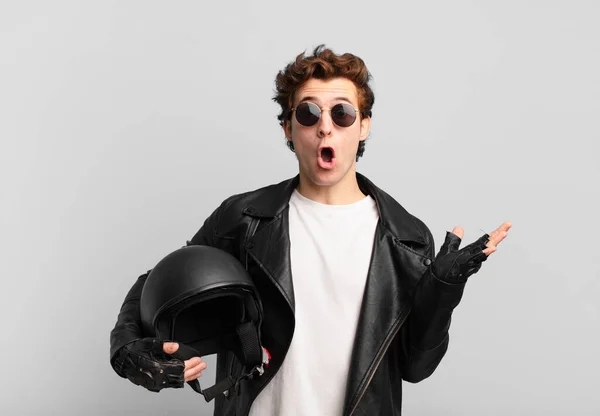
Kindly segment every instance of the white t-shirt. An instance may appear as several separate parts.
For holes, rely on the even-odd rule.
[[[291,246],[291,267],[294,291],[296,325],[290,348],[279,371],[259,395],[251,407],[250,416],[337,416],[342,414],[351,355],[367,275],[372,252],[376,227],[379,217],[375,201],[370,196],[350,205],[325,205],[306,198],[295,190],[290,200],[289,227]]]

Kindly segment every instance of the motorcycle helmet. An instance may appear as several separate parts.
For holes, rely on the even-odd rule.
[[[198,380],[187,382],[193,389],[204,396],[207,402],[222,393],[227,396],[232,387],[237,388],[239,382],[245,378],[253,378],[256,374],[262,375],[270,357],[260,342],[260,328],[263,317],[262,305],[252,279],[238,259],[224,251],[210,246],[192,245],[174,251],[161,260],[150,272],[142,290],[140,305],[142,328],[145,336],[155,337],[161,340],[180,343],[178,351],[172,355],[176,358],[186,360],[194,356],[203,356],[224,352],[233,352],[244,366],[243,374],[238,378],[231,374],[208,389],[201,390]]]

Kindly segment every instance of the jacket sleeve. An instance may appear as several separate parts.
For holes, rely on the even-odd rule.
[[[434,276],[429,265],[415,289],[412,309],[407,319],[405,330],[404,350],[405,356],[403,374],[403,379],[409,382],[416,383],[425,379],[431,375],[440,363],[448,348],[449,342],[449,329],[453,311],[460,302],[466,283],[454,284],[445,283]],[[430,242],[428,252],[428,258],[433,261],[435,254],[434,242],[431,233],[427,230]]]
[[[140,300],[143,287],[147,277],[150,271],[140,276],[126,295],[117,318],[117,321],[110,333],[110,361],[111,365],[116,372],[114,361],[120,348],[129,343],[143,337],[140,312]],[[221,209],[223,205],[217,209],[206,220],[200,229],[186,245],[214,245],[214,239],[213,238]],[[117,372],[122,378],[124,375]]]

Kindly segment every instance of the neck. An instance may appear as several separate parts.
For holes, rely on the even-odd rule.
[[[354,203],[364,199],[366,195],[360,190],[356,177],[356,171],[350,170],[344,178],[335,184],[329,185],[319,185],[315,183],[306,175],[300,172],[299,184],[296,189],[303,196],[316,202],[329,205],[346,205]]]

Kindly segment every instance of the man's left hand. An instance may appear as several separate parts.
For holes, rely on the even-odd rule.
[[[497,246],[507,235],[508,231],[512,225],[510,222],[505,222],[497,229],[489,234],[485,234],[475,242],[468,245],[459,250],[460,244],[464,235],[464,230],[460,227],[454,227],[452,233],[447,232],[446,239],[435,259],[431,266],[431,270],[434,276],[443,281],[449,283],[464,283],[469,276],[477,272],[480,268],[483,261],[487,260],[490,254],[497,250]]]

